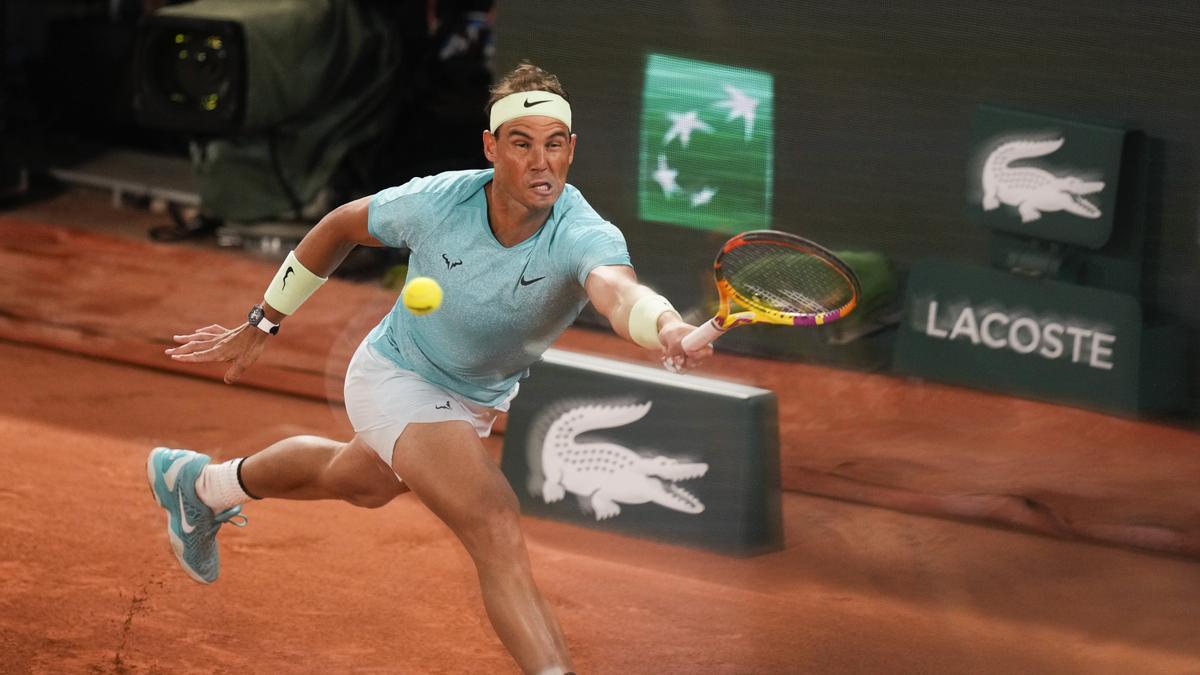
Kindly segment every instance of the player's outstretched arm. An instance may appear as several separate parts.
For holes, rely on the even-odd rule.
[[[684,370],[695,366],[713,354],[710,344],[690,352],[684,350],[681,342],[695,327],[683,321],[667,300],[639,282],[633,269],[623,265],[599,266],[589,274],[585,283],[585,289],[589,299],[599,312],[606,317],[617,334],[648,349],[656,349],[662,352],[664,366],[672,370]]]
[[[260,304],[265,321],[260,325],[278,325],[300,305],[337,267],[356,245],[383,246],[369,232],[367,226],[370,197],[364,197],[334,209],[310,230],[280,268]],[[224,378],[226,383],[233,383],[256,361],[265,348],[271,333],[245,322],[233,329],[214,324],[172,338],[180,345],[165,351],[173,360],[184,362],[230,362]]]

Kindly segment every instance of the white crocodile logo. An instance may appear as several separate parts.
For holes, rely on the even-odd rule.
[[[1101,210],[1084,196],[1099,192],[1106,186],[1102,181],[1088,180],[1072,175],[1059,176],[1042,169],[1028,166],[1012,167],[1011,162],[1049,155],[1063,146],[1064,138],[1039,141],[1021,140],[1003,143],[988,155],[982,170],[983,197],[982,205],[985,210],[994,210],[1004,204],[1017,207],[1023,223],[1039,219],[1043,212],[1065,211],[1084,218],[1094,219],[1101,217]]]
[[[540,460],[543,478],[541,493],[545,503],[558,502],[568,491],[588,501],[597,521],[617,516],[621,511],[619,504],[640,504],[652,502],[679,512],[697,514],[704,512],[705,504],[675,482],[705,476],[709,464],[684,462],[665,456],[647,457],[621,445],[607,442],[579,442],[576,437],[589,431],[627,425],[642,419],[651,408],[651,401],[640,404],[587,404],[570,407],[550,423],[541,445]]]

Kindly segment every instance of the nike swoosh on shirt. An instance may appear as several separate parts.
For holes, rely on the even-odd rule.
[[[522,286],[526,286],[532,284],[545,278],[545,276],[538,277],[533,279],[526,280],[522,275],[519,282]]]
[[[178,494],[182,530],[186,534],[190,534],[195,530],[195,526],[189,523],[184,506],[182,495],[182,490]]]
[[[177,478],[180,471],[191,459],[191,457],[183,456],[175,460],[170,466],[164,474],[164,478],[168,491],[174,491]]]
[[[535,106],[550,101],[549,99],[545,100],[531,102],[526,98],[523,104],[523,107],[527,108]]]

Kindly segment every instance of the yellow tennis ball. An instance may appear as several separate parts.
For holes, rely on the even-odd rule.
[[[442,288],[434,279],[427,277],[417,277],[408,281],[401,292],[401,299],[405,307],[415,315],[423,315],[433,312],[440,306],[443,296]]]

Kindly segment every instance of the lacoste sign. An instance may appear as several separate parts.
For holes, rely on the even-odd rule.
[[[1078,245],[1092,250],[1105,246],[1114,231],[1126,133],[1125,129],[992,106],[980,106],[974,118],[965,198],[967,215],[979,224],[990,229],[1048,241]]]
[[[1054,152],[1063,146],[1063,138],[1043,141],[1021,140],[1005,142],[990,153],[984,163],[981,179],[983,190],[982,206],[986,210],[995,210],[1003,204],[1016,207],[1022,222],[1029,222],[1040,219],[1043,212],[1062,211],[1084,218],[1095,219],[1102,215],[1100,208],[1086,197],[1104,189],[1105,182],[1097,180],[1088,180],[1078,175],[1058,174],[1033,166],[1014,166],[1014,162],[1045,156]]]
[[[1140,304],[1128,294],[1047,279],[1027,277],[968,263],[926,258],[914,264],[906,283],[905,316],[899,327],[893,361],[895,371],[944,382],[1044,399],[1114,409],[1133,409],[1146,399],[1150,380],[1144,380],[1148,351]]]
[[[561,501],[568,492],[577,496],[581,507],[592,513],[597,521],[619,516],[622,504],[655,504],[681,513],[698,514],[705,510],[704,504],[678,482],[701,478],[708,472],[708,463],[680,461],[660,449],[644,450],[640,453],[619,443],[597,437],[581,438],[584,434],[629,425],[641,419],[651,410],[652,403],[619,403],[600,401],[575,401],[560,403],[546,410],[534,424],[535,432],[530,446],[536,456],[530,458],[531,475],[528,484],[535,490],[540,486],[540,495],[547,504]]]
[[[774,550],[782,543],[778,456],[777,403],[773,392],[732,382],[586,354],[551,349],[531,369],[510,409],[500,467],[514,490],[524,515],[550,518],[582,527],[742,555]]]
[[[961,303],[956,306],[944,306],[936,300],[928,300],[924,305],[924,320],[920,329],[927,337],[951,341],[965,341],[982,349],[1007,350],[1022,355],[1052,360],[1063,360],[1095,369],[1112,370],[1116,359],[1117,337],[1110,328],[1082,325],[1069,321],[1014,312],[995,305],[984,307]]]

